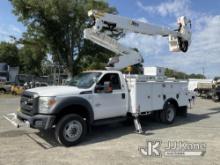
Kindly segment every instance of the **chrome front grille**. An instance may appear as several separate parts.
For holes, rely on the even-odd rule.
[[[21,112],[29,115],[35,115],[33,114],[37,113],[38,105],[38,98],[36,97],[34,97],[34,93],[25,91],[22,95],[21,97],[20,104]]]

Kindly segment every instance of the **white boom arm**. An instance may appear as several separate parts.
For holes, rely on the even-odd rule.
[[[93,27],[84,30],[84,38],[88,39],[97,44],[109,50],[114,52],[120,56],[114,57],[110,59],[108,64],[110,67],[110,69],[115,69],[119,70],[128,66],[144,62],[142,57],[135,49],[128,48],[117,42],[117,40],[110,37],[111,33],[125,33],[128,31],[136,33],[139,33],[147,35],[154,35],[169,36],[169,45],[170,51],[181,51],[186,52],[191,42],[191,32],[189,27],[189,23],[191,27],[191,22],[184,17],[180,17],[178,20],[179,28],[175,31],[168,28],[152,25],[148,23],[144,23],[139,21],[135,21],[128,18],[106,13],[103,13],[95,10],[91,10],[87,13],[93,20]]]
[[[108,36],[107,34],[98,32],[91,28],[92,29],[85,29],[84,32],[84,38],[88,39],[97,44],[119,55],[121,55],[109,59],[109,61],[107,65],[108,66],[107,69],[118,70],[119,70],[128,66],[140,63],[144,62],[143,61],[143,59],[140,53],[134,49],[128,48],[117,42],[118,41]]]

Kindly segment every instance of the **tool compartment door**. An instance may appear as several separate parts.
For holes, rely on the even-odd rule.
[[[163,109],[164,101],[164,88],[166,88],[166,85],[162,82],[156,82],[152,83],[152,110],[159,110]]]
[[[144,82],[137,82],[136,87],[136,105],[137,107],[135,108],[139,108],[140,106],[140,112],[144,112],[151,111],[152,109],[152,83]]]

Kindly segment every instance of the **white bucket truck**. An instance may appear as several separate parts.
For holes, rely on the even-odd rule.
[[[153,113],[157,119],[164,123],[172,123],[175,119],[177,112],[186,115],[188,102],[187,89],[187,82],[175,81],[170,81],[161,76],[145,75],[123,75],[119,70],[128,66],[144,62],[141,55],[133,49],[127,48],[120,44],[114,39],[109,36],[109,32],[115,31],[114,33],[125,31],[130,31],[150,35],[156,35],[169,36],[170,42],[170,49],[174,51],[186,51],[190,42],[191,33],[186,28],[189,22],[184,16],[179,19],[180,28],[176,31],[170,30],[163,27],[161,28],[148,23],[144,23],[119,16],[92,10],[94,11],[89,11],[89,15],[93,20],[93,28],[85,29],[84,34],[85,38],[90,40],[120,55],[110,59],[107,70],[86,71],[74,77],[70,82],[68,86],[57,86],[34,88],[25,91],[21,97],[20,108],[16,114],[10,114],[4,117],[18,127],[25,125],[33,128],[46,130],[55,128],[55,136],[58,142],[66,146],[71,146],[80,142],[86,134],[92,125],[117,122],[126,120],[131,116],[134,120],[135,126],[137,132],[142,133],[141,126],[138,119],[139,116]]]

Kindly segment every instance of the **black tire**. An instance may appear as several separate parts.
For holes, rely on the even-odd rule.
[[[162,110],[160,114],[160,118],[161,122],[169,124],[172,124],[174,122],[176,115],[176,108],[173,104],[169,104],[165,106],[164,110]]]
[[[4,89],[0,89],[0,94],[5,94],[6,92],[6,90]]]
[[[64,116],[58,123],[55,130],[55,137],[58,142],[62,145],[67,146],[65,147],[73,146],[81,142],[85,136],[85,135],[87,131],[87,125],[85,120],[80,116],[76,114],[71,114]]]

